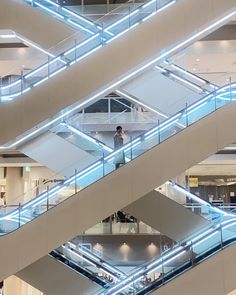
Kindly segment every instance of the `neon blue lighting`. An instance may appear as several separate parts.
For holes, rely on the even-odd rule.
[[[98,25],[94,25],[96,24],[91,21],[83,17],[82,17],[79,15],[68,9],[64,7],[61,7],[61,9],[67,13],[68,13],[81,20],[89,24],[90,25],[95,26],[100,29],[102,29],[102,27]]]
[[[64,19],[64,17],[58,13],[57,13],[54,11],[40,4],[39,2],[35,1],[34,2],[35,4],[40,7],[44,10],[48,12],[53,15],[54,15],[59,18],[62,19]]]
[[[45,0],[43,1],[47,2],[56,7],[60,7],[61,6],[57,4],[53,1],[47,0]]]
[[[78,24],[74,21],[70,19],[67,20],[67,21],[77,27],[83,30],[84,31],[88,32],[88,33],[92,34],[94,33],[90,30]]]

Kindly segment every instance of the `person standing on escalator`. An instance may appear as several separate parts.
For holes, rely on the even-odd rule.
[[[117,150],[121,148],[124,144],[124,134],[121,126],[117,126],[116,128],[116,132],[114,136],[114,149]],[[116,154],[114,159],[115,169],[118,169],[120,166],[121,165],[125,164],[125,158],[124,151],[122,150]]]

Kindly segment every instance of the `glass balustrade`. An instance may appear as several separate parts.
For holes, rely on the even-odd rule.
[[[134,294],[148,294],[159,287],[160,287],[184,272],[190,269],[197,264],[198,264],[214,254],[235,242],[236,238],[235,232],[236,228],[236,218],[231,218],[231,219],[215,225],[187,241],[181,242],[161,253],[162,254],[153,260],[153,261],[146,263],[142,266],[129,274],[115,285],[111,285],[107,290],[103,290],[95,293],[100,295],[117,294],[123,295]]]
[[[0,218],[0,224],[9,224],[9,227],[2,226],[1,231],[7,233],[16,229],[52,208],[69,197],[77,193],[81,190],[115,170],[116,157],[124,156],[126,164],[164,141],[180,132],[189,126],[227,104],[232,103],[236,98],[236,85],[232,84],[224,87],[204,97],[200,100],[182,110],[173,116],[167,119],[150,130],[133,139],[118,150],[112,152],[91,164],[85,168],[80,168],[79,163],[73,163],[73,169],[78,167],[70,177],[62,177],[61,181],[56,185],[48,190],[44,190],[34,199],[24,204],[21,203],[19,207],[8,214]],[[70,167],[66,167],[68,172]],[[65,175],[62,170],[61,175]]]
[[[64,123],[61,124],[51,129],[51,131],[81,149],[87,152],[97,158],[100,158],[108,154],[113,151],[113,149],[102,142],[91,136],[68,124]]]
[[[62,46],[64,51],[59,54],[55,57],[50,56],[47,62],[35,69],[23,75],[15,81],[9,84],[1,85],[0,92],[0,100],[2,103],[11,101],[18,96],[27,92],[51,78],[87,56],[118,37],[134,27],[142,23],[150,17],[162,10],[175,3],[175,0],[152,0],[135,9],[128,9],[127,14],[111,24],[96,31],[87,38],[80,42],[66,48]]]
[[[87,235],[101,235],[105,234],[122,235],[145,234],[152,234],[150,235],[160,234],[159,231],[158,231],[154,229],[150,226],[137,219],[132,216],[129,216],[126,214],[123,219],[118,218],[116,214],[114,217],[114,215],[110,217],[95,225],[89,229],[85,231],[86,236]]]
[[[109,263],[110,259],[106,257],[101,258],[96,255],[95,254],[79,245],[77,246],[71,242],[67,242],[66,244],[61,246],[55,250],[50,253],[50,255],[72,268],[76,271],[85,275],[94,281],[99,284],[104,288],[105,288],[108,283],[110,284],[115,283],[125,276],[123,272],[114,266]]]
[[[66,22],[69,25],[78,30],[78,29],[88,34],[88,35],[92,35],[97,32],[101,27],[99,24],[85,17],[84,15],[82,16],[78,13],[77,13],[61,3],[61,4],[54,0],[23,0],[27,3],[28,3],[33,6],[38,8],[44,12],[45,12],[51,16],[55,17],[62,21]]]
[[[164,184],[164,185],[157,189],[156,190],[169,198],[182,205],[193,212],[194,213],[201,216],[210,221],[216,223],[218,223],[229,216],[230,216],[230,214],[225,212],[222,208],[220,208],[213,206],[209,203],[203,200],[199,197],[189,192],[189,191],[182,187],[174,183],[174,182],[169,181]]]

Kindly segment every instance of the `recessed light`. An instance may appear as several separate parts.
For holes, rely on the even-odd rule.
[[[200,62],[200,59],[198,58],[197,57],[196,62]]]

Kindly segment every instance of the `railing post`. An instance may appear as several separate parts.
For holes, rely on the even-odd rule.
[[[232,104],[233,99],[232,98],[232,77],[229,78],[230,88],[230,101]]]
[[[50,56],[48,54],[48,79],[50,75]]]
[[[19,203],[19,215],[18,226],[20,229],[21,225],[21,203]]]
[[[102,22],[102,26],[101,39],[101,43],[103,47],[104,44],[104,26]]]
[[[140,221],[141,220],[137,219],[137,234],[140,234]]]
[[[103,152],[102,160],[103,174],[103,178],[105,175],[105,160],[104,159],[105,155]]]
[[[162,266],[161,265],[162,271],[161,270],[162,275],[162,284],[164,284],[164,271],[163,256],[163,246],[162,235],[160,232],[160,250]]]
[[[23,86],[24,88],[23,83],[23,71],[21,69],[21,95],[23,92]]]
[[[75,169],[75,195],[77,192],[77,169]]]
[[[194,257],[193,248],[193,244],[191,240],[191,247],[190,245],[191,249],[190,247],[191,254],[190,252],[191,264],[193,268],[194,265]]]
[[[49,209],[49,186],[47,186],[47,212]]]
[[[161,252],[161,254],[162,268],[162,283],[163,285],[165,281],[164,274],[164,270],[163,257]]]
[[[186,120],[186,127],[190,126],[189,125],[188,116],[188,105],[187,101],[185,106]]]
[[[220,236],[221,242],[220,240],[221,244],[221,249],[223,249],[223,235],[222,228],[222,224],[220,224]]]
[[[77,40],[75,38],[75,61],[77,61]]]
[[[132,136],[130,136],[130,158],[132,161],[132,151],[133,145],[132,140]]]
[[[215,112],[217,110],[217,106],[216,95],[216,89],[214,86],[214,100],[215,108]]]
[[[160,145],[161,139],[160,130],[161,132],[160,127],[160,121],[158,118],[158,142]]]
[[[129,11],[128,9],[129,17],[129,29],[131,27],[131,23],[130,14],[130,5],[129,7]]]
[[[3,87],[2,82],[2,78],[0,75],[0,104],[2,101],[2,85]]]
[[[81,0],[81,10],[83,16],[84,13],[84,0]]]
[[[112,216],[110,216],[109,221],[109,231],[111,235],[113,233],[112,228]]]

